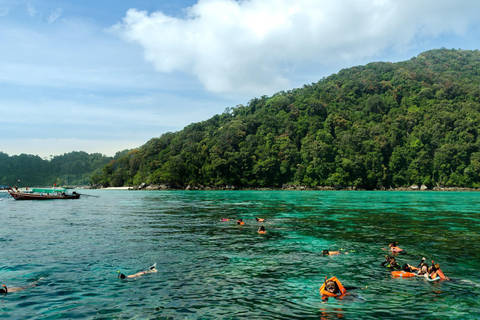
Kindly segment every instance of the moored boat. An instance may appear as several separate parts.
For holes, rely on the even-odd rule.
[[[21,191],[17,189],[18,188],[13,189],[9,187],[7,192],[16,200],[43,200],[66,199],[79,199],[81,195],[73,191],[72,193],[68,193],[66,189],[62,188],[34,188],[30,190]]]

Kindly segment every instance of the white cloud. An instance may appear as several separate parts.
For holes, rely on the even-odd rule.
[[[26,6],[27,12],[29,15],[29,16],[33,17],[37,15],[37,11],[33,6],[31,3],[27,3],[27,8]]]
[[[181,71],[196,76],[206,89],[212,92],[262,94],[289,87],[289,80],[298,68],[320,68],[333,64],[343,65],[364,59],[373,59],[388,50],[404,51],[418,40],[452,34],[461,36],[468,31],[472,24],[477,23],[480,2],[473,0],[454,2],[446,0],[404,1],[389,0],[328,1],[324,0],[246,0],[242,1],[228,0],[200,0],[197,4],[187,9],[185,17],[180,18],[168,16],[161,12],[151,13],[130,9],[121,23],[113,28],[126,40],[138,43],[144,48],[145,59],[152,63],[159,72]]]
[[[59,8],[54,11],[53,10],[47,20],[49,24],[51,24],[57,20],[61,15],[63,11],[61,8]]]

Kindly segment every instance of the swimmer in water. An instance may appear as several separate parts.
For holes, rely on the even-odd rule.
[[[26,286],[22,287],[8,287],[3,284],[1,289],[0,290],[0,294],[6,295],[7,294],[12,292],[16,292],[21,291],[26,289],[31,288],[36,286],[38,281],[39,281],[44,278],[42,277],[37,280],[33,282]]]
[[[333,277],[327,280],[326,276],[324,284],[320,287],[320,293],[322,297],[322,300],[326,300],[330,297],[340,298],[340,299],[344,296],[348,294],[347,291],[348,290],[360,289],[357,287],[344,287],[339,280],[335,277]]]
[[[422,265],[425,261],[427,259],[423,258],[422,259],[417,267],[414,266],[406,263],[402,266],[402,270],[407,272],[411,272],[420,271],[420,269]]]
[[[156,262],[155,264],[151,266],[148,270],[139,272],[131,275],[126,275],[119,272],[121,271],[118,271],[119,275],[118,277],[119,279],[132,278],[136,278],[149,273],[153,273],[158,271],[156,268]]]
[[[229,221],[231,220],[227,218],[221,218],[220,221],[224,222]]]
[[[262,226],[264,225],[260,226],[257,232],[260,234],[265,234],[266,232],[266,230],[264,226]]]
[[[380,266],[389,268],[389,269],[393,271],[402,270],[402,267],[401,267],[393,256],[385,256],[385,261],[380,264]]]
[[[323,250],[322,252],[322,256],[336,255],[341,254],[348,254],[348,252],[344,252],[343,249],[338,250],[340,251],[335,251]]]
[[[424,276],[428,274],[428,264],[424,262],[420,265],[418,272],[417,270],[417,275],[420,276]]]
[[[404,250],[398,247],[398,242],[391,242],[389,245],[389,250],[395,253],[403,253],[401,254],[407,253]]]
[[[446,277],[440,269],[440,265],[439,264],[435,264],[433,260],[432,259],[432,264],[428,271],[428,273],[424,275],[427,278],[432,280],[437,278],[437,277],[441,279],[442,280],[451,280],[447,277]]]
[[[264,218],[260,218],[256,217],[255,220],[260,223],[266,222],[266,219]]]
[[[238,219],[237,221],[237,225],[244,225],[245,223],[244,224],[243,219]]]

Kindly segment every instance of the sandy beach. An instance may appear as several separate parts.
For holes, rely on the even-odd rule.
[[[131,187],[109,187],[105,188],[101,188],[101,190],[133,190],[133,188]]]

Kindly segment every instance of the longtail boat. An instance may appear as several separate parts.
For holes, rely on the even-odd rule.
[[[68,193],[66,189],[62,188],[34,188],[30,190],[21,191],[17,189],[18,188],[13,189],[9,187],[7,190],[10,195],[16,200],[43,200],[66,199],[79,199],[81,195],[75,192]]]

